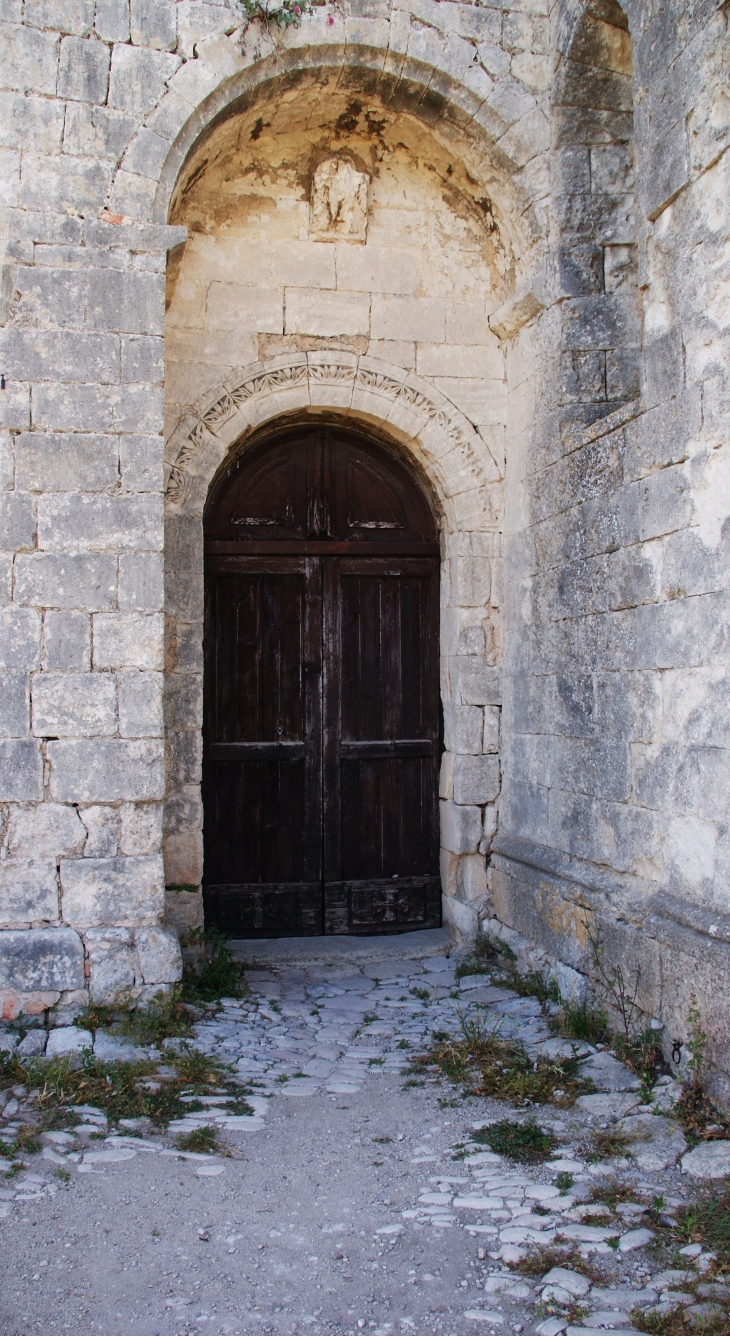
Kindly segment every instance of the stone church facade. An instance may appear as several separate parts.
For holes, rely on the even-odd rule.
[[[129,994],[143,1000],[180,976],[177,927],[201,923],[202,819],[203,510],[212,483],[241,450],[279,422],[336,421],[370,432],[408,461],[434,501],[441,541],[441,870],[444,924],[462,939],[495,920],[534,942],[555,967],[590,974],[595,947],[637,983],[640,1008],[683,1042],[694,997],[718,1072],[730,1072],[730,960],[727,603],[730,494],[729,11],[715,0],[484,0],[357,0],[320,6],[287,29],[245,18],[234,0],[0,0],[0,180],[4,258],[0,468],[0,670],[0,1004],[6,1019]]]

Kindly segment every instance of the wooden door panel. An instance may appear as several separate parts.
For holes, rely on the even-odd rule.
[[[224,930],[266,937],[284,932],[322,932],[321,747],[320,671],[321,667],[321,571],[318,559],[289,557],[281,559],[253,558],[232,568],[224,557],[209,563],[206,594],[206,725],[204,737],[205,870],[204,887],[206,910]]]
[[[369,758],[361,761],[341,760],[342,876],[348,880],[422,875],[432,872],[434,854],[432,833],[433,803],[432,789],[433,761],[430,757],[413,759]]]
[[[212,884],[295,882],[306,880],[307,862],[305,841],[302,837],[283,839],[284,830],[304,833],[305,793],[306,776],[304,760],[262,762],[243,759],[237,762],[209,761],[210,792],[209,797],[211,847],[206,867]]]
[[[369,934],[381,932],[397,932],[439,926],[441,919],[441,885],[439,875],[399,879],[386,884],[380,879],[360,881],[327,882],[326,887],[325,932],[329,934]]]
[[[243,576],[220,577],[215,587],[217,640],[212,668],[214,681],[211,741],[215,743],[273,742],[297,739],[303,741],[302,700],[299,685],[304,617],[304,583],[302,574],[262,572]]]
[[[340,562],[341,596],[341,741],[433,737],[438,730],[438,702],[432,700],[432,652],[430,646],[433,568],[429,562],[418,571],[398,571],[395,562],[383,563],[383,570],[361,572],[354,561]]]
[[[438,564],[429,558],[325,559],[324,592],[325,661],[324,726],[325,822],[325,926],[329,932],[395,931],[440,923],[440,903],[434,900],[433,887],[438,881],[437,769],[439,760],[440,720],[435,634],[438,622]]]

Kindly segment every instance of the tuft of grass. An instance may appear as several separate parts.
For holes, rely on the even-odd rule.
[[[585,1151],[585,1159],[590,1163],[595,1163],[601,1160],[615,1158],[624,1155],[630,1143],[626,1133],[617,1127],[610,1127],[592,1133]]]
[[[561,1247],[542,1246],[511,1266],[512,1269],[528,1277],[540,1277],[555,1267],[569,1268],[587,1277],[593,1283],[601,1283],[604,1279],[601,1272],[580,1254],[576,1245]]]
[[[434,1064],[453,1082],[464,1084],[471,1094],[504,1099],[520,1105],[549,1102],[559,1090],[561,1103],[571,1105],[577,1096],[593,1089],[592,1083],[579,1075],[577,1058],[555,1059],[530,1057],[519,1042],[502,1038],[499,1033],[499,1022],[491,1026],[481,1019],[471,1020],[461,1016],[459,1037],[438,1039],[431,1051],[414,1059],[413,1070],[421,1069]]]
[[[172,1055],[172,1063],[177,1074],[178,1080],[185,1084],[204,1085],[218,1085],[224,1074],[219,1064],[209,1056],[189,1047],[184,1047],[179,1053]]]
[[[0,1156],[11,1160],[24,1153],[30,1155],[39,1153],[42,1145],[38,1139],[38,1129],[32,1125],[27,1125],[17,1130],[10,1142],[0,1142]]]
[[[714,1104],[704,1089],[698,1085],[693,1083],[685,1089],[673,1110],[673,1116],[679,1119],[686,1137],[692,1148],[704,1141],[730,1138],[730,1120]]]
[[[602,1010],[592,1008],[585,1002],[579,1003],[565,1002],[560,1013],[555,1019],[551,1028],[565,1037],[593,1044],[609,1042],[609,1034],[607,1018]]]
[[[634,1309],[630,1314],[633,1326],[639,1331],[652,1336],[686,1336],[688,1329],[700,1336],[730,1336],[730,1316],[726,1309],[716,1315],[692,1322],[688,1328],[690,1317],[684,1307],[679,1305],[665,1313]]]
[[[730,1187],[725,1186],[706,1192],[696,1201],[680,1210],[679,1217],[679,1226],[678,1233],[682,1243],[699,1242],[716,1254],[719,1268],[724,1269],[730,1267]]]
[[[67,1169],[62,1166],[57,1166],[53,1171],[53,1176],[63,1183],[68,1183],[71,1179],[72,1175]]]
[[[424,1002],[428,1002],[430,999],[430,994],[427,989],[415,987],[410,989],[410,993],[415,997]]]
[[[457,981],[472,974],[489,974],[495,966],[499,964],[500,958],[491,942],[485,936],[476,940],[469,955],[458,962],[455,973]]]
[[[561,1193],[567,1192],[574,1186],[574,1176],[571,1172],[561,1171],[556,1175],[555,1184]]]
[[[83,1009],[74,1024],[95,1034],[98,1029],[108,1030],[144,1046],[154,1045],[159,1047],[167,1038],[188,1037],[192,1034],[191,1016],[182,998],[182,988],[178,985],[166,993],[161,989],[145,1007],[138,1007],[132,1002],[121,1001],[115,1006],[92,1004]]]
[[[202,959],[184,962],[181,997],[184,1002],[193,1003],[220,1001],[223,997],[242,998],[247,996],[249,991],[245,981],[245,964],[237,961],[228,944],[231,939],[216,928],[204,929],[193,929],[188,935],[188,942],[202,948]]]
[[[177,1136],[175,1143],[177,1149],[198,1153],[215,1153],[221,1150],[219,1141],[218,1130],[213,1126],[205,1125],[186,1133],[182,1133]]]
[[[97,1029],[110,1030],[119,1020],[121,1010],[127,1011],[127,1007],[121,1004],[117,1007],[92,1003],[82,1009],[73,1024],[80,1028],[90,1030],[95,1036]]]
[[[199,1094],[213,1090],[230,1095],[229,1112],[250,1114],[254,1111],[242,1096],[241,1088],[225,1070],[210,1058],[191,1050],[186,1050],[172,1058],[176,1070],[174,1079],[154,1081],[155,1064],[147,1061],[132,1063],[103,1063],[89,1056],[81,1060],[76,1056],[45,1061],[31,1059],[24,1063],[16,1059],[4,1063],[3,1075],[35,1091],[34,1122],[23,1127],[12,1140],[0,1145],[0,1155],[11,1160],[20,1154],[36,1154],[41,1148],[38,1138],[42,1131],[74,1126],[80,1121],[74,1106],[88,1103],[104,1111],[112,1128],[123,1118],[145,1118],[161,1130],[171,1121],[203,1107],[198,1101],[182,1100],[182,1095]],[[106,1132],[91,1135],[103,1139]]]
[[[635,1190],[630,1184],[615,1179],[610,1182],[593,1185],[591,1189],[591,1200],[605,1204],[613,1211],[618,1204],[625,1202],[633,1201]]]
[[[653,1084],[657,1076],[667,1071],[658,1034],[650,1028],[638,1034],[627,1036],[618,1032],[611,1035],[611,1044],[616,1056],[638,1075],[642,1083],[648,1090]]]
[[[474,1139],[489,1145],[494,1152],[524,1163],[538,1163],[551,1155],[555,1144],[554,1138],[532,1120],[521,1124],[505,1119],[477,1132]]]
[[[543,1004],[549,1001],[560,1003],[560,995],[557,980],[551,979],[546,982],[538,972],[532,972],[523,975],[519,973],[515,965],[510,963],[500,971],[499,982],[504,984],[520,996],[524,997],[531,996],[536,998]]]

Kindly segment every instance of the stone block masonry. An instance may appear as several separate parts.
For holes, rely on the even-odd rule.
[[[730,511],[727,278],[730,121],[726,110],[727,20],[723,8],[632,0],[493,8],[422,0],[353,0],[346,12],[326,5],[285,33],[245,24],[235,0],[5,0],[0,5],[0,232],[4,246],[0,415],[0,993],[7,1014],[167,986],[179,961],[163,920],[164,880],[170,916],[197,925],[203,861],[200,777],[203,637],[202,516],[210,483],[259,430],[323,416],[374,432],[410,460],[429,485],[441,524],[442,872],[445,922],[467,937],[494,915],[569,971],[586,968],[586,913],[602,924],[609,958],[633,970],[645,944],[641,1007],[683,1040],[692,988],[701,1003],[716,1069],[730,1073],[728,990],[727,518]],[[310,224],[314,176],[333,155],[359,183],[357,226]]]
[[[3,546],[15,552],[2,636],[4,760],[1,792],[5,815],[0,886],[0,997],[6,1017],[27,1009],[76,1007],[88,988],[96,999],[112,1000],[111,986],[98,981],[99,931],[126,931],[126,967],[118,973],[119,990],[133,999],[167,986],[180,974],[176,936],[163,926],[164,884],[160,845],[164,771],[162,740],[163,591],[161,390],[164,265],[167,246],[181,235],[165,228],[116,226],[93,218],[82,221],[28,208],[18,214],[19,235],[8,267],[11,313],[3,347],[7,379],[29,391],[27,414],[8,414],[3,437],[5,472]],[[58,95],[74,100],[105,101],[108,76],[108,48],[100,41],[74,35],[61,40]]]

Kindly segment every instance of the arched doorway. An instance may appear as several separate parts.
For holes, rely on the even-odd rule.
[[[214,482],[205,512],[204,889],[206,920],[239,937],[390,932],[440,924],[438,777],[441,738],[438,657],[439,547],[435,518],[423,487],[404,462],[371,438],[331,425],[286,428],[238,456]]]

